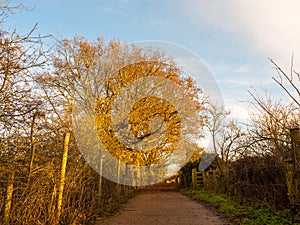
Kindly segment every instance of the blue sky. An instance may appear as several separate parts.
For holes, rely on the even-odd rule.
[[[276,96],[285,98],[282,91],[272,81],[272,75],[276,75],[268,58],[272,58],[281,65],[284,69],[288,69],[291,55],[295,54],[295,66],[300,58],[300,16],[298,12],[300,8],[300,2],[293,0],[286,1],[282,0],[250,0],[246,1],[238,0],[216,0],[212,1],[200,0],[100,0],[87,0],[83,1],[77,0],[27,0],[25,5],[36,7],[29,11],[24,10],[7,18],[6,26],[16,27],[21,32],[29,31],[35,23],[39,24],[39,34],[51,34],[61,37],[71,38],[76,34],[92,40],[101,35],[108,40],[115,38],[127,42],[149,40],[155,40],[172,42],[183,46],[193,51],[207,64],[218,83],[224,98],[226,106],[231,109],[234,117],[243,119],[247,117],[247,106],[237,100],[245,101],[251,99],[246,91],[249,86],[255,87],[258,91],[269,90]]]

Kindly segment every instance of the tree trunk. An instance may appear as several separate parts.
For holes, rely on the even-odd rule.
[[[28,187],[29,185],[29,184],[31,176],[33,169],[33,163],[35,155],[36,147],[36,142],[34,138],[34,127],[35,121],[37,114],[37,112],[35,112],[33,116],[31,127],[30,134],[31,147],[31,151],[30,162],[28,172],[27,181]]]
[[[56,219],[57,223],[59,223],[61,215],[62,208],[63,194],[65,183],[65,178],[67,161],[68,153],[68,148],[70,137],[70,132],[67,132],[65,136],[64,143],[63,153],[62,160],[61,172],[59,185],[58,190],[57,209]]]

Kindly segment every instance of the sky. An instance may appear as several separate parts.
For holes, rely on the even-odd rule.
[[[271,58],[286,70],[290,69],[290,61],[293,53],[296,69],[300,56],[300,1],[294,0],[215,0],[211,1],[203,0],[89,0],[82,1],[77,0],[28,0],[23,2],[32,10],[22,10],[6,19],[6,26],[16,27],[18,31],[26,33],[38,22],[38,32],[43,35],[52,34],[60,38],[71,38],[75,35],[83,36],[92,41],[99,36],[103,37],[107,40],[118,39],[123,42],[131,42],[149,40],[155,40],[175,43],[190,50],[200,57],[207,65],[216,80],[224,99],[225,107],[231,110],[233,118],[244,120],[248,118],[248,106],[245,102],[252,100],[246,90],[252,87],[263,93],[265,88],[278,98],[287,98],[282,91],[272,80],[272,76],[276,76],[276,72],[268,59]]]

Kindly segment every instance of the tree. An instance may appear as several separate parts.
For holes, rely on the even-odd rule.
[[[228,115],[230,115],[230,112],[225,110],[224,108],[210,103],[206,103],[207,120],[206,125],[212,138],[212,152],[217,156],[216,161],[219,168],[222,172],[226,172],[230,163],[235,160],[243,154],[244,148],[242,142],[245,136],[245,133],[240,125],[234,120],[228,118]],[[211,158],[212,163],[213,158]]]
[[[282,159],[289,157],[290,150],[290,129],[298,125],[299,117],[299,108],[293,103],[284,103],[280,100],[277,100],[273,98],[268,94],[264,97],[258,95],[255,91],[250,92],[250,93],[255,102],[253,103],[256,108],[257,113],[252,113],[251,118],[251,127],[249,127],[249,135],[250,137],[248,146],[255,152],[262,155],[271,154],[276,156]]]
[[[48,83],[53,77],[47,74],[46,66],[49,62],[47,57],[49,52],[43,48],[43,37],[34,35],[36,27],[27,34],[23,35],[14,30],[5,30],[5,17],[22,6],[8,6],[11,1],[5,1],[6,6],[1,5],[0,10],[1,17],[0,48],[0,156],[0,224],[53,224],[58,222],[69,224],[85,223],[95,220],[96,216],[110,210],[117,203],[126,197],[130,192],[129,188],[122,187],[119,192],[115,194],[115,184],[103,178],[101,187],[102,197],[98,202],[98,185],[99,175],[87,164],[78,150],[71,127],[71,120],[70,113],[65,113],[73,109],[71,105],[72,101],[63,88]],[[68,87],[67,83],[64,87]]]
[[[291,61],[290,74],[286,73],[282,68],[271,59],[270,58],[271,63],[275,66],[275,70],[277,71],[278,75],[278,77],[273,77],[273,80],[285,91],[288,96],[293,102],[299,106],[300,106],[300,90],[299,88],[300,74],[294,70],[294,58],[292,57]]]
[[[273,79],[285,92],[290,100],[285,102],[281,100],[276,100],[266,93],[264,97],[260,96],[255,89],[248,91],[254,100],[253,104],[260,114],[253,114],[251,121],[254,129],[250,129],[251,135],[253,137],[250,145],[261,153],[264,154],[272,154],[280,158],[281,160],[290,157],[290,129],[299,126],[299,98],[300,94],[299,87],[299,73],[295,72],[292,56],[290,74],[286,73],[282,68],[271,59],[270,60],[272,64],[273,64],[278,75],[276,78],[274,75]]]
[[[34,153],[36,149],[36,138],[37,133],[35,129],[39,130],[42,115],[40,107],[42,102],[37,98],[37,94],[34,83],[32,79],[32,74],[37,70],[41,70],[45,62],[44,53],[42,50],[42,37],[34,36],[35,26],[31,31],[24,35],[19,34],[16,30],[8,30],[4,29],[5,19],[11,13],[24,6],[20,5],[10,6],[10,1],[5,1],[1,3],[0,10],[1,19],[0,20],[0,110],[0,151],[1,161],[0,165],[1,187],[4,188],[0,190],[2,197],[2,192],[6,192],[6,199],[4,207],[4,223],[13,223],[18,210],[20,211],[22,207],[18,209],[16,207],[19,203],[16,199],[23,197],[29,185],[29,181],[33,172],[34,164]],[[26,187],[22,180],[27,178]]]
[[[142,49],[132,45],[122,44],[117,41],[112,41],[107,44],[99,37],[95,42],[89,43],[83,38],[76,37],[72,40],[63,40],[58,43],[56,51],[53,57],[54,72],[44,76],[43,80],[51,80],[53,95],[61,99],[65,106],[75,101],[85,113],[90,115],[89,119],[92,123],[96,123],[97,133],[104,147],[117,161],[115,168],[119,168],[122,162],[121,170],[125,173],[125,163],[138,167],[143,166],[148,167],[164,160],[172,153],[179,143],[188,146],[188,142],[196,142],[196,139],[201,137],[201,131],[203,123],[202,116],[197,114],[202,110],[203,93],[201,89],[196,86],[194,81],[189,77],[183,79],[181,72],[166,54],[150,49]],[[94,168],[99,171],[101,156],[99,149],[94,151],[87,147],[92,142],[87,139],[83,143],[89,151],[85,156],[88,162],[93,164]],[[182,151],[177,158],[178,163],[191,156],[192,152],[181,147]],[[78,111],[75,115],[75,122],[84,118]],[[189,126],[182,124],[181,114],[189,122]],[[123,96],[125,88],[128,93],[125,99],[121,99],[119,95]],[[183,135],[188,136],[184,141],[181,140]],[[131,86],[136,82],[141,82],[136,86]],[[164,99],[165,92],[168,97]],[[183,104],[190,106],[184,108]],[[180,107],[176,105],[182,102]],[[129,110],[127,105],[132,106]],[[103,168],[112,168],[107,166]],[[129,123],[125,122],[129,119]]]

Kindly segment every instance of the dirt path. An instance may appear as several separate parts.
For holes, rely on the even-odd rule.
[[[173,187],[164,185],[165,186],[158,186],[143,190],[135,197],[125,204],[121,211],[114,217],[99,221],[96,225],[221,225],[226,224],[226,221],[199,202],[194,201],[188,197],[183,195],[180,193],[175,191]]]

